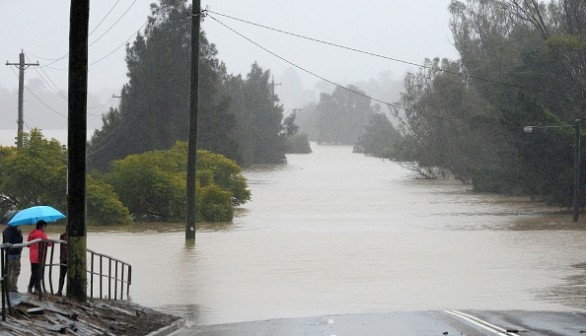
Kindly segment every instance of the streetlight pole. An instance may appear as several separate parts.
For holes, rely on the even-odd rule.
[[[575,133],[574,164],[574,176],[573,180],[574,184],[573,207],[573,222],[578,222],[579,216],[579,195],[580,173],[580,155],[581,151],[580,146],[580,119],[576,119],[574,125],[569,125],[541,126],[526,126],[522,129],[527,133],[532,133],[533,130],[537,128],[551,128],[572,127]]]

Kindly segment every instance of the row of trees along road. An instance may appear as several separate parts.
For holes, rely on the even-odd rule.
[[[573,125],[576,118],[584,120],[586,103],[586,4],[581,0],[538,1],[534,0],[506,0],[498,1],[470,0],[462,1],[452,0],[449,9],[451,15],[450,24],[454,42],[460,56],[458,60],[428,59],[417,73],[408,74],[405,80],[405,90],[398,103],[405,108],[394,108],[400,138],[375,155],[401,161],[430,178],[448,174],[466,182],[471,182],[476,190],[506,193],[527,194],[558,205],[572,205],[572,191],[574,131],[571,127],[538,130],[530,134],[522,132],[525,125]],[[581,181],[580,206],[584,206],[585,179]],[[582,165],[582,177],[586,165]]]
[[[89,143],[88,162],[90,169],[106,170],[112,160],[123,158],[128,155],[153,150],[168,149],[178,140],[186,141],[188,133],[191,11],[184,0],[161,0],[159,4],[152,4],[152,13],[145,31],[127,49],[128,82],[121,91],[120,107],[111,109],[103,118],[103,127],[95,132]],[[217,58],[217,50],[202,31],[200,38],[198,148],[221,154],[245,166],[257,163],[285,163],[286,137],[282,134],[283,107],[278,104],[278,99],[272,92],[270,73],[255,63],[246,77],[228,75],[223,62]]]

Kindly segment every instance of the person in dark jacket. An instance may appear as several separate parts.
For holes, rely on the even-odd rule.
[[[8,282],[7,290],[11,292],[18,292],[17,284],[21,269],[21,259],[22,247],[17,248],[8,248],[6,252],[6,275]],[[3,244],[9,243],[10,244],[21,244],[23,241],[23,236],[20,227],[8,225],[3,231]]]

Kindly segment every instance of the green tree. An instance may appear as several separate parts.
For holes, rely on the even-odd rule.
[[[338,86],[331,95],[322,93],[320,97],[320,101],[316,108],[319,115],[319,132],[318,143],[335,144],[354,144],[363,133],[369,116],[375,112],[371,106],[371,100],[366,97],[365,93],[355,86],[349,86],[350,91]]]
[[[303,133],[299,133],[299,126],[295,123],[297,115],[296,111],[294,111],[284,119],[281,128],[280,135],[285,138],[285,153],[298,153],[300,154],[311,153],[311,148],[307,134]]]
[[[90,225],[127,225],[132,223],[129,211],[120,200],[114,189],[111,185],[96,180],[90,176],[88,176],[87,183],[87,207],[88,221]]]
[[[167,149],[173,146],[178,139],[186,142],[188,131],[190,57],[191,9],[186,5],[185,0],[161,0],[159,4],[151,4],[151,16],[143,34],[139,34],[131,46],[127,47],[127,62],[129,82],[122,88],[119,108],[110,110],[103,118],[103,128],[95,132],[89,144],[88,155],[90,167],[106,170],[110,161],[123,158],[127,155],[153,150]],[[225,65],[217,59],[217,51],[202,32],[200,39],[199,90],[198,147],[220,153],[232,158],[237,158],[237,143],[233,135],[235,127],[235,117],[228,113],[229,97],[221,92],[226,74]]]
[[[370,116],[365,132],[356,144],[354,151],[381,158],[385,158],[400,159],[397,154],[400,150],[403,139],[400,133],[394,127],[385,114],[379,113],[375,113]]]
[[[281,128],[281,132],[280,133],[286,136],[292,136],[298,133],[299,129],[299,127],[295,122],[296,117],[297,115],[295,111],[291,113],[291,114],[284,118]]]
[[[175,146],[168,150],[160,150],[130,155],[123,159],[114,161],[112,165],[112,171],[103,176],[103,180],[112,185],[135,220],[154,221],[181,221],[185,215],[186,156],[187,144],[179,141]],[[250,192],[247,188],[246,180],[240,173],[240,168],[235,162],[220,155],[201,150],[198,152],[197,171],[197,218],[204,221],[228,221],[232,219],[233,207],[243,204],[250,199]]]
[[[406,108],[395,110],[403,140],[394,158],[416,163],[411,167],[431,176],[454,176],[462,181],[471,182],[476,190],[509,193],[524,193],[556,204],[571,205],[573,145],[572,129],[567,127],[527,135],[522,130],[525,125],[567,125],[584,116],[586,84],[585,66],[586,44],[583,37],[586,30],[585,9],[583,2],[572,0],[553,1],[546,5],[539,1],[503,0],[495,1],[473,0],[458,1],[453,0],[449,8],[451,15],[450,25],[456,47],[461,57],[456,61],[440,60],[426,61],[425,67],[416,74],[408,74],[400,103]],[[581,191],[586,183],[582,182]]]
[[[248,117],[242,122],[248,122],[245,124],[238,124],[249,134],[252,145],[252,151],[255,163],[284,163],[286,159],[284,154],[285,148],[285,141],[280,135],[281,125],[283,118],[283,106],[277,105],[278,99],[273,93],[272,87],[269,81],[270,77],[270,71],[265,71],[255,62],[251,67],[246,79],[242,85],[243,108],[240,112],[245,113]]]
[[[54,139],[46,140],[41,131],[33,128],[30,133],[25,133],[23,139],[23,147],[17,151],[15,147],[0,147],[0,210],[5,211],[11,208],[21,209],[36,205],[51,205],[65,212],[67,211],[66,192],[67,148]],[[128,210],[124,207],[111,187],[97,182],[90,178],[88,182],[87,216],[90,223],[98,225],[109,224],[129,224]]]
[[[6,150],[7,155],[2,159],[2,179],[0,183],[0,190],[9,203],[20,208],[24,208],[36,205],[51,205],[62,210],[66,210],[65,188],[66,184],[67,154],[66,148],[54,139],[46,140],[39,129],[32,129],[30,133],[25,133],[23,137],[23,147],[19,150]]]

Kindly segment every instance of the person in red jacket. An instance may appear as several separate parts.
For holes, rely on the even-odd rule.
[[[31,275],[28,287],[28,292],[32,294],[33,286],[39,296],[39,299],[42,299],[43,293],[41,282],[43,275],[43,267],[45,259],[45,255],[46,247],[52,244],[49,242],[41,242],[29,246],[29,253],[31,265]],[[48,238],[44,231],[47,225],[46,221],[39,220],[36,225],[36,229],[30,232],[27,241],[31,241],[40,238],[44,240],[48,240]]]

